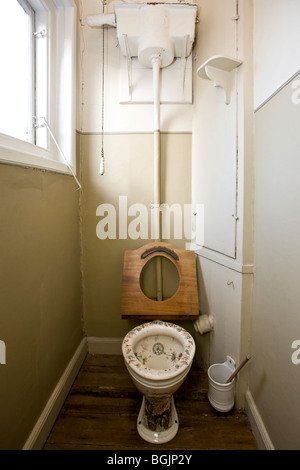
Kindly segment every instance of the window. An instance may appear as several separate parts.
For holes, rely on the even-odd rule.
[[[2,7],[4,9],[2,18],[10,18],[14,20],[3,21],[0,30],[0,34],[1,54],[0,59],[3,66],[0,76],[0,100],[1,104],[0,123],[0,128],[1,132],[30,142],[33,140],[31,120],[34,112],[33,106],[34,74],[31,66],[33,62],[34,50],[33,31],[34,33],[34,12],[28,3],[20,1],[6,1]],[[8,40],[13,34],[14,38],[12,40]],[[15,24],[12,31],[12,23]]]
[[[6,0],[0,3],[0,14],[2,19],[0,31],[0,59],[1,63],[0,86],[0,160],[11,163],[33,166],[68,172],[66,164],[75,167],[75,20],[75,7],[74,0]]]

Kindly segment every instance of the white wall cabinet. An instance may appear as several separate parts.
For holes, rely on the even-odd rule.
[[[238,174],[237,161],[237,101],[236,82],[237,72],[235,68],[231,73],[231,89],[228,93],[227,105],[224,99],[224,89],[212,85],[211,81],[202,79],[196,74],[195,81],[195,110],[193,122],[193,153],[192,176],[192,200],[195,205],[203,204],[203,247],[225,255],[232,258],[236,257],[237,189],[237,178]],[[236,0],[227,0],[223,3],[218,2],[214,4],[218,9],[218,15],[209,9],[214,7],[204,4],[201,11],[207,13],[207,18],[200,16],[197,57],[199,57],[198,67],[206,63],[209,57],[222,56],[236,57]],[[218,22],[214,26],[211,21]]]

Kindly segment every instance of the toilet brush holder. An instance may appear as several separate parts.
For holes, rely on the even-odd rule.
[[[222,412],[226,412],[230,411],[233,407],[235,402],[235,377],[228,383],[226,383],[235,370],[235,361],[229,356],[227,356],[227,360],[221,364],[214,364],[209,367],[208,372],[208,379],[209,383],[208,392],[208,398],[211,405],[218,411]]]

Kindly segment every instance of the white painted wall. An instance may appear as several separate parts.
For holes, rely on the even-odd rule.
[[[300,78],[300,74],[287,84],[255,113],[255,266],[252,323],[252,359],[250,365],[250,392],[256,406],[258,415],[263,422],[267,445],[272,446],[276,449],[287,449],[298,450],[300,446],[299,404],[300,366],[292,362],[293,342],[300,339],[299,307],[300,303],[299,284],[300,259],[299,250],[300,228],[300,188],[299,184],[300,164],[299,154],[300,144],[300,104],[293,101],[293,83]],[[300,15],[299,2],[291,0],[272,1],[266,0],[255,0],[256,34],[255,62],[257,66],[255,76],[256,99],[260,102],[280,87],[300,69],[300,56],[299,52],[300,36],[299,23]],[[279,62],[283,67],[278,68]]]
[[[267,99],[299,70],[300,45],[299,34],[300,2],[297,0],[290,0],[286,1],[280,0],[254,0],[255,7],[254,11],[255,31],[254,43],[255,47],[255,57],[254,61],[255,81],[254,109],[258,108]]]

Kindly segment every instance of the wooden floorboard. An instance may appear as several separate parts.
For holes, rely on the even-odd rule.
[[[147,443],[138,434],[136,424],[141,401],[141,396],[133,383],[125,366],[123,356],[103,355],[88,355],[75,381],[44,447],[45,450],[175,450],[253,450],[257,448],[246,414],[239,412],[219,413],[210,406],[207,397],[207,390],[208,386],[206,374],[194,363],[185,382],[174,396],[179,420],[179,429],[177,434],[171,442],[159,445]]]

